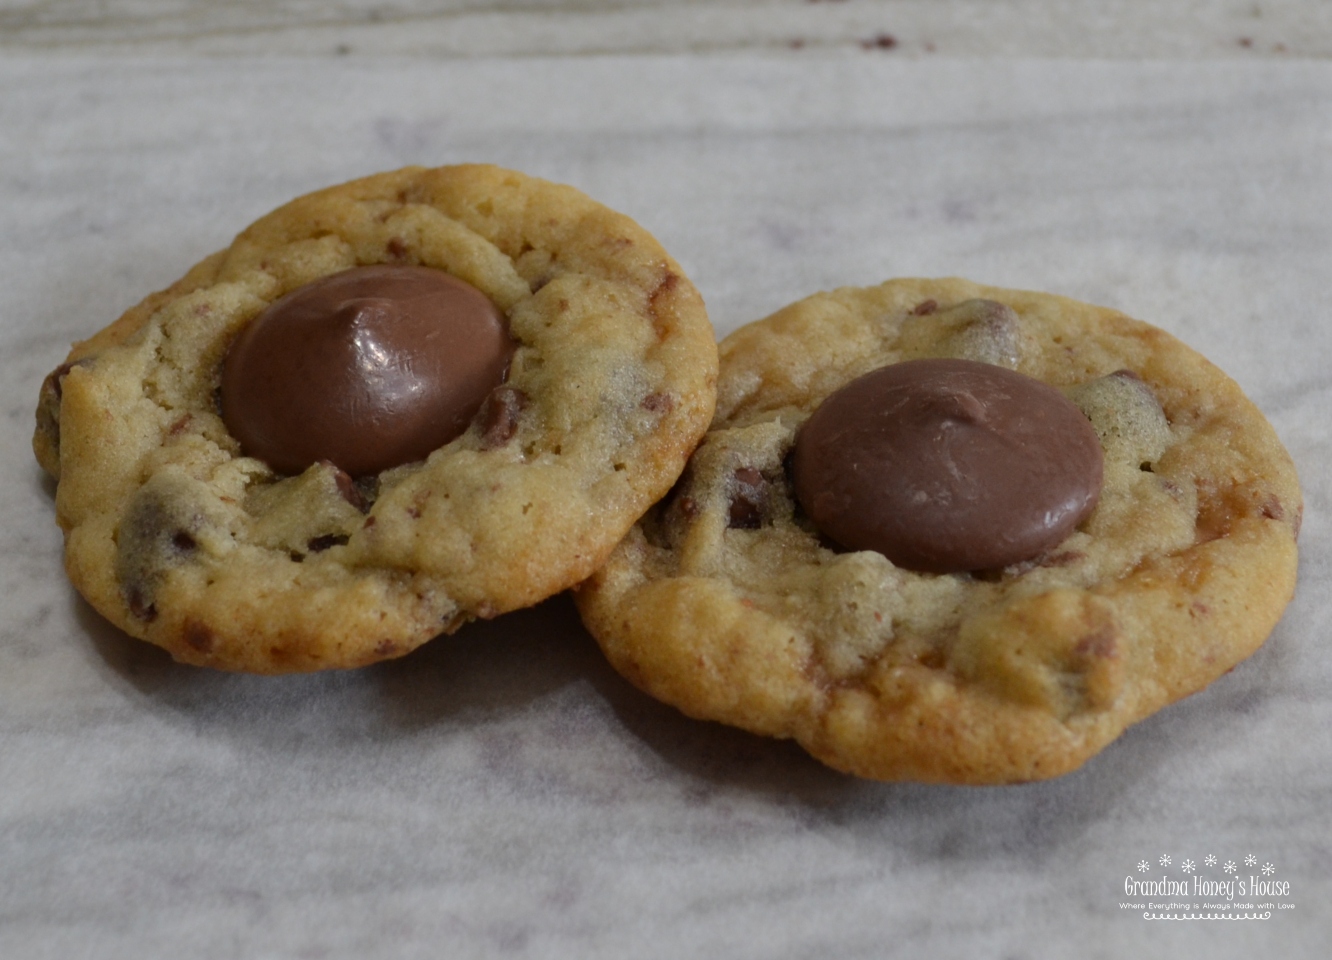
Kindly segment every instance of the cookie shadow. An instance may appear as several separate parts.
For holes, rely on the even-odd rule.
[[[54,505],[56,496],[57,484],[56,480],[39,467],[32,465],[29,473],[35,477],[34,486],[39,489],[50,505]]]
[[[1001,860],[1045,864],[1077,847],[1080,838],[1102,821],[1124,818],[1138,783],[1156,776],[1194,745],[1225,740],[1236,725],[1253,722],[1290,640],[1280,629],[1259,654],[1205,691],[1135,725],[1080,769],[1055,780],[1009,786],[969,787],[867,781],[826,768],[795,745],[689,717],[645,695],[613,671],[582,624],[568,594],[493,621],[470,624],[452,636],[439,637],[405,658],[358,670],[272,677],[227,673],[176,664],[164,651],[123,634],[76,596],[76,617],[111,676],[154,712],[192,728],[289,755],[308,749],[343,749],[351,743],[394,742],[482,728],[491,719],[513,717],[543,697],[570,687],[577,709],[589,708],[619,726],[686,802],[704,805],[744,797],[816,831],[848,831],[859,841],[914,857],[972,865]]]
[[[178,663],[159,647],[130,636],[101,616],[89,603],[71,590],[72,613],[113,682],[155,714],[181,714],[197,725],[222,724],[238,715],[243,716],[262,706],[262,712],[271,715],[273,708],[264,706],[269,701],[278,700],[289,709],[297,709],[317,697],[326,697],[347,685],[335,674],[313,674],[273,677],[225,672]]]
[[[120,631],[71,590],[74,617],[112,682],[152,712],[199,729],[288,750],[312,735],[327,744],[368,739],[387,741],[424,733],[447,722],[478,724],[491,717],[517,714],[527,705],[602,668],[600,656],[567,596],[558,596],[532,608],[489,621],[469,624],[453,635],[440,636],[402,658],[359,669],[273,676],[226,672],[177,663],[165,651]]]
[[[585,631],[568,593],[557,595],[533,607],[509,613],[492,621],[472,621],[453,635],[438,637],[405,657],[367,668],[381,700],[380,716],[385,724],[404,731],[418,731],[455,719],[481,720],[512,714],[555,691],[584,680],[606,667],[591,637]]]
[[[1081,837],[1103,822],[1133,818],[1139,784],[1158,778],[1194,746],[1226,742],[1236,727],[1249,722],[1265,701],[1273,668],[1288,641],[1279,630],[1258,654],[1207,689],[1135,724],[1077,770],[1051,780],[996,786],[960,786],[866,781],[822,766],[792,741],[776,741],[713,723],[693,720],[639,692],[607,667],[590,675],[595,686],[625,726],[664,761],[695,784],[691,795],[700,800],[735,791],[760,796],[793,812],[800,822],[816,829],[850,829],[859,840],[872,840],[916,858],[972,864],[1019,861],[1042,867],[1078,848]]]

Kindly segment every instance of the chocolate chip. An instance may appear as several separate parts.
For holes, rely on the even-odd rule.
[[[378,475],[368,475],[354,480],[354,488],[356,493],[365,505],[361,512],[366,513],[378,497],[379,489],[379,480]]]
[[[925,316],[937,312],[939,306],[937,301],[933,299],[927,299],[916,305],[911,312],[916,316]]]
[[[930,649],[920,652],[916,657],[916,662],[927,669],[940,670],[944,669],[947,663],[946,658],[942,652],[934,649]]]
[[[528,400],[526,393],[513,387],[501,386],[491,392],[482,408],[480,422],[482,435],[480,444],[482,449],[492,449],[500,447],[507,443],[516,433],[521,412],[526,407]]]
[[[674,403],[673,399],[670,394],[664,393],[652,393],[645,397],[641,403],[641,406],[648,411],[656,413],[669,413],[673,409]]]
[[[1074,651],[1077,656],[1086,659],[1098,658],[1103,659],[1111,659],[1117,655],[1117,634],[1113,626],[1105,625],[1080,639],[1074,646]]]
[[[313,538],[307,542],[307,550],[312,553],[321,552],[335,546],[346,545],[349,541],[349,536],[341,534],[329,534]]]
[[[215,641],[215,634],[209,627],[196,621],[188,621],[184,630],[184,639],[189,646],[199,652],[206,654],[212,651]]]
[[[744,467],[736,470],[734,476],[737,482],[748,487],[759,487],[763,482],[763,478],[761,472],[754,468],[750,467]]]
[[[138,491],[130,501],[116,534],[115,574],[131,612],[140,619],[151,621],[157,613],[154,603],[154,591],[169,571],[184,564],[198,562],[201,556],[198,534],[209,525],[190,488],[190,482],[168,477],[151,481]]]
[[[1096,433],[1082,412],[1053,387],[995,365],[959,359],[921,359],[883,367],[852,382],[827,398],[801,428],[796,442],[795,490],[802,507],[820,531],[852,550],[877,550],[898,566],[925,572],[946,573],[993,570],[1035,558],[1060,544],[1094,509],[1102,483],[1103,454]]]
[[[63,395],[63,379],[74,366],[87,364],[89,359],[72,363],[62,363],[44,379],[39,395],[39,400],[36,412],[36,432],[48,445],[44,452],[38,445],[37,454],[44,467],[54,475],[58,473],[58,454],[60,442],[60,406]]]
[[[319,461],[320,465],[326,466],[334,471],[334,480],[340,495],[350,504],[363,514],[367,513],[370,508],[370,503],[362,492],[362,486],[347,473],[328,460]],[[377,488],[377,476],[371,475],[369,479]]]
[[[736,529],[757,529],[763,525],[764,513],[768,503],[770,491],[760,471],[751,467],[743,467],[736,470],[733,476],[731,501],[729,511],[729,527]]]
[[[73,363],[66,362],[61,364],[46,377],[42,386],[42,392],[50,391],[57,401],[63,397],[63,380],[73,367]]]
[[[222,418],[247,455],[263,460],[278,473],[297,475],[319,460],[329,460],[356,478],[422,459],[465,432],[491,389],[504,381],[516,344],[509,336],[506,316],[481,290],[441,270],[418,266],[380,264],[355,268],[318,279],[273,302],[235,338],[221,367]]]
[[[157,611],[154,605],[146,600],[141,589],[137,586],[131,586],[126,591],[126,600],[131,613],[137,618],[146,622],[151,622],[157,618]]]

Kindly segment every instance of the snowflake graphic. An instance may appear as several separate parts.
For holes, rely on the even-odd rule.
[[[1265,863],[1262,869],[1262,873],[1267,876],[1270,876],[1274,873],[1275,869],[1274,865],[1270,863]]]
[[[1184,873],[1192,873],[1195,868],[1195,862],[1189,859],[1185,859],[1180,866]]]
[[[1210,854],[1205,858],[1204,862],[1207,866],[1211,867],[1216,865],[1217,861],[1216,856]]]
[[[1232,874],[1236,871],[1237,867],[1236,863],[1233,861],[1227,861],[1224,866],[1225,873]]]
[[[1253,854],[1249,854],[1244,860],[1244,863],[1248,866],[1253,867],[1257,862],[1257,858]]]
[[[1171,857],[1168,855],[1162,855],[1159,860],[1159,863],[1163,866],[1169,866],[1171,863]]]
[[[1138,872],[1147,872],[1150,868],[1148,861],[1144,860],[1140,860],[1137,866]]]

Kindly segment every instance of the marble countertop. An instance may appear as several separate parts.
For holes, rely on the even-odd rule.
[[[1144,3],[1139,0],[637,0],[340,0],[330,3],[290,0],[218,3],[207,0],[0,0],[0,48],[223,56],[267,54],[314,56],[550,56],[737,51],[793,51],[894,57],[994,57],[1252,59],[1332,56],[1332,5],[1320,0],[1172,0],[1168,3]]]
[[[0,955],[6,958],[453,957],[1323,957],[1332,938],[1332,667],[1326,647],[1332,612],[1329,266],[1332,262],[1332,63],[1281,58],[1129,62],[771,55],[431,58],[189,58],[177,52],[15,51],[0,58],[0,393],[5,414],[0,445]],[[816,290],[907,275],[960,275],[991,284],[1047,290],[1118,308],[1177,334],[1229,372],[1269,416],[1300,467],[1306,498],[1299,594],[1265,647],[1209,689],[1136,726],[1082,770],[1052,782],[984,789],[868,783],[829,771],[792,746],[687,719],[641,695],[606,666],[566,597],[433,642],[406,659],[355,672],[268,679],[189,669],[110,627],[72,592],[62,575],[51,490],[27,450],[38,385],[69,347],[292,195],[378,170],[468,160],[487,160],[574,185],[640,221],[672,251],[705,295],[719,335]],[[1154,922],[1122,907],[1124,878],[1146,859],[1154,879],[1210,856],[1240,861],[1250,853],[1290,884],[1292,909],[1249,922]]]

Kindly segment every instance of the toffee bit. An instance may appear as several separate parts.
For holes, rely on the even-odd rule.
[[[670,300],[679,284],[681,279],[679,275],[671,271],[667,270],[663,278],[649,295],[648,304],[648,310],[651,317],[653,326],[658,336],[664,338],[668,334],[671,322]]]

